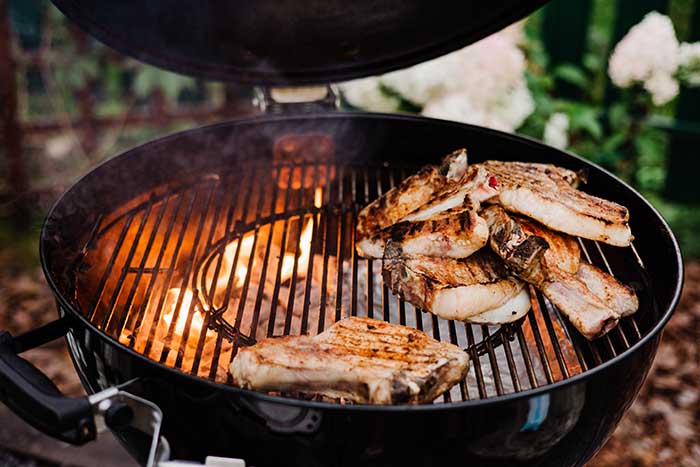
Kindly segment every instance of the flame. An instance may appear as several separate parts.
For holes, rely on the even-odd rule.
[[[248,272],[247,263],[252,253],[254,239],[253,235],[247,235],[242,238],[237,267],[234,276],[234,287],[242,287]],[[228,244],[224,251],[224,259],[222,263],[222,267],[224,271],[228,271],[233,264],[238,243],[238,240]],[[217,283],[217,287],[226,286],[229,279],[228,274],[220,274]]]
[[[323,192],[321,187],[317,187],[315,191],[314,202],[314,206],[319,209],[322,205],[322,196]]]
[[[193,292],[186,289],[183,295],[174,331],[177,336],[183,336],[193,298]],[[172,288],[167,291],[164,308],[169,311],[162,316],[163,321],[170,326],[174,317],[179,296],[181,293],[181,288]],[[192,317],[190,331],[190,335],[198,335],[203,326],[203,318],[200,312],[195,309]]]
[[[309,219],[301,233],[299,241],[299,256],[297,260],[297,271],[306,271],[310,256],[313,231],[313,220]],[[280,281],[284,282],[292,277],[294,269],[295,257],[294,253],[286,253],[283,258],[280,276]]]

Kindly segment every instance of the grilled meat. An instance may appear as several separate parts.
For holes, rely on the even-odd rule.
[[[381,231],[369,238],[362,239],[358,243],[358,249],[364,257],[377,258],[383,258],[386,242],[391,240],[408,254],[418,254],[459,258],[467,257],[484,246],[488,240],[489,230],[485,220],[480,217],[471,207],[465,208],[455,208],[438,214],[430,219],[411,222],[403,221]]]
[[[576,189],[579,178],[575,172],[547,164],[512,162],[488,161],[481,164],[488,172],[497,178],[500,193],[493,200],[509,211],[525,215],[554,230],[593,240],[597,240],[616,246],[628,246],[632,240],[631,232],[628,224],[629,214],[626,208],[616,203],[592,196]]]
[[[582,335],[590,340],[603,336],[617,325],[620,317],[587,288],[585,284],[574,276],[565,275],[556,280],[545,281],[537,287],[567,318]]]
[[[242,388],[265,391],[299,392],[309,394],[318,394],[333,398],[344,398],[357,403],[370,404],[413,404],[430,402],[466,377],[469,360],[467,354],[455,345],[436,341],[423,332],[407,327],[367,318],[350,317],[337,322],[318,336],[298,336],[265,339],[250,347],[242,348],[229,367],[235,383]]]
[[[414,254],[437,255],[461,258],[466,257],[485,245],[488,235],[486,223],[476,213],[482,201],[494,196],[497,192],[494,187],[495,180],[482,168],[463,168],[462,161],[466,166],[466,152],[460,152],[448,156],[439,169],[431,166],[426,167],[363,209],[358,216],[356,232],[356,245],[359,256],[381,259],[386,242],[391,239]],[[445,170],[448,176],[439,176]],[[449,170],[456,165],[459,170]]]
[[[616,325],[620,317],[634,313],[638,307],[638,300],[633,290],[592,265],[580,262],[580,251],[576,240],[564,234],[556,233],[530,220],[508,214],[500,206],[490,206],[481,213],[488,223],[491,231],[490,246],[506,263],[514,274],[541,290],[547,298],[559,308],[582,334],[589,339],[602,336]]]
[[[635,292],[632,288],[621,283],[614,278],[609,274],[590,264],[583,262],[575,276],[584,283],[589,290],[611,309],[622,317],[625,317],[635,313],[639,306],[639,302]]]
[[[396,223],[415,210],[429,201],[432,197],[449,183],[461,179],[467,169],[467,157],[466,150],[462,149],[451,154],[444,158],[440,166],[427,165],[413,175],[403,180],[400,184],[366,206],[357,216],[357,235],[358,239],[368,238],[382,230]]]
[[[529,296],[525,290],[523,282],[510,275],[502,261],[486,248],[465,259],[456,259],[424,256],[420,255],[409,256],[390,241],[385,250],[383,269],[384,280],[391,290],[415,306],[431,312],[443,318],[463,321],[486,322],[496,324],[514,321],[523,316],[530,309]]]

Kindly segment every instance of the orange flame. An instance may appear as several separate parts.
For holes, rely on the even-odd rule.
[[[174,330],[174,335],[183,336],[190,311],[193,298],[192,291],[185,289]],[[178,300],[181,293],[181,288],[172,288],[167,291],[165,302],[164,309],[168,310],[162,317],[163,321],[170,326],[174,317]],[[193,309],[190,331],[190,335],[198,335],[203,326],[203,317],[199,311]]]
[[[301,233],[299,241],[299,256],[297,260],[297,272],[301,271],[304,275],[310,258],[313,229],[313,220],[309,219]],[[286,253],[283,258],[280,276],[280,281],[284,282],[292,277],[294,271],[295,255],[294,253]]]
[[[322,196],[323,192],[321,187],[317,187],[315,191],[314,202],[314,206],[319,209],[322,205]]]

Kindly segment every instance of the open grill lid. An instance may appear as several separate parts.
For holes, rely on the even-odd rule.
[[[437,3],[429,0],[214,0],[52,0],[57,7],[89,33],[112,48],[143,61],[163,68],[198,77],[262,84],[310,84],[341,81],[377,74],[409,66],[444,54],[474,42],[528,15],[548,0],[467,0]]]

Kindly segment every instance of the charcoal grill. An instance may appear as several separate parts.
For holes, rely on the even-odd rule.
[[[233,383],[227,369],[241,345],[250,345],[262,337],[319,333],[335,321],[348,316],[367,316],[417,328],[466,349],[474,360],[469,379],[444,396],[445,402],[479,399],[521,391],[564,380],[605,363],[636,344],[643,337],[638,322],[642,313],[624,319],[612,334],[592,343],[580,337],[548,300],[531,288],[533,313],[515,323],[499,327],[447,321],[419,309],[393,295],[383,281],[380,261],[357,258],[354,246],[355,216],[363,206],[417,170],[417,166],[377,162],[361,163],[339,163],[333,160],[322,163],[283,161],[271,165],[266,161],[244,161],[233,173],[205,174],[198,180],[166,190],[160,194],[101,216],[90,230],[94,233],[83,248],[85,255],[75,264],[77,281],[76,296],[89,320],[110,336],[151,359],[190,374],[221,383]],[[600,243],[578,239],[586,260],[616,275],[610,264],[634,263],[636,272],[626,272],[624,280],[636,286],[639,295],[647,296],[645,267],[633,244],[629,249],[608,248],[609,261]],[[309,261],[300,260],[301,231],[308,230]],[[154,346],[157,333],[164,343]],[[163,314],[172,314],[163,327]],[[291,271],[284,277],[285,261]]]
[[[208,455],[243,458],[254,465],[505,465],[582,465],[600,448],[638,392],[652,362],[664,326],[677,303],[682,283],[682,261],[676,240],[659,214],[634,190],[609,173],[580,158],[532,140],[477,127],[416,117],[360,113],[305,112],[299,115],[262,116],[182,132],[133,149],[91,171],[62,197],[47,217],[41,236],[41,256],[46,276],[57,296],[59,320],[22,336],[0,335],[0,397],[26,420],[49,434],[77,445],[93,439],[102,424],[108,426],[143,465],[169,457],[201,461]],[[490,159],[546,162],[589,172],[588,192],[627,205],[636,241],[627,249],[579,239],[584,257],[636,289],[641,309],[603,338],[590,342],[581,337],[544,297],[532,290],[532,311],[520,321],[497,328],[442,320],[396,298],[382,282],[380,262],[358,258],[354,248],[354,222],[359,209],[415,171],[459,147],[468,147],[471,162]],[[414,327],[464,348],[472,358],[468,376],[435,403],[421,406],[363,406],[286,394],[261,394],[233,387],[227,370],[238,349],[263,337],[318,333],[340,318],[351,315],[368,316]],[[50,381],[16,354],[64,334],[89,398],[65,399]],[[75,2],[57,2],[65,11],[108,43],[112,38],[84,15],[90,8]],[[461,44],[489,31],[491,24]]]

